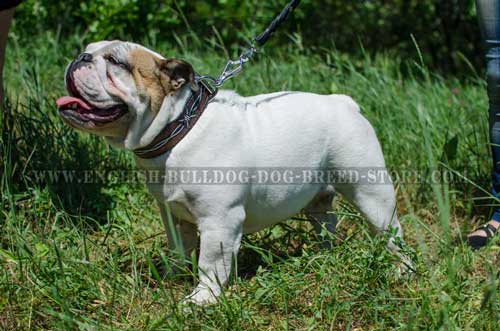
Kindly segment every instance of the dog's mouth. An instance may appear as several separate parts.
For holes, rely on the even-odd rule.
[[[104,124],[113,122],[125,115],[128,111],[128,107],[123,104],[114,106],[107,108],[99,108],[92,105],[83,98],[77,90],[70,70],[65,78],[67,87],[70,94],[70,96],[65,96],[60,98],[56,101],[59,112],[64,118],[82,123],[92,122],[98,124]]]
[[[116,121],[127,113],[127,106],[123,105],[119,105],[104,109],[95,107],[91,105],[82,98],[70,96],[65,96],[57,99],[57,104],[60,114],[64,117],[76,120],[80,122],[92,122],[100,124],[104,124]]]

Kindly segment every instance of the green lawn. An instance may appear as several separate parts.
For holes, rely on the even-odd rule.
[[[197,270],[184,269],[173,277],[170,272],[174,259],[168,254],[157,207],[142,184],[102,183],[91,185],[48,183],[36,177],[39,169],[91,170],[128,169],[133,167],[131,154],[110,149],[100,139],[77,133],[64,126],[57,116],[55,99],[64,93],[63,76],[65,66],[83,47],[78,36],[60,40],[49,33],[33,37],[29,44],[12,35],[5,76],[10,102],[1,117],[0,284],[0,327],[9,330],[45,329],[58,330],[82,329],[87,330],[389,330],[498,330],[500,323],[500,258],[499,241],[477,253],[472,251],[460,240],[468,231],[487,218],[491,202],[487,198],[490,161],[487,142],[487,100],[481,75],[471,71],[466,82],[433,74],[417,59],[400,59],[392,54],[354,59],[329,49],[303,50],[299,42],[289,48],[262,55],[239,77],[226,86],[244,95],[286,90],[349,94],[361,105],[363,112],[377,130],[390,170],[417,170],[423,177],[417,184],[397,179],[398,209],[408,244],[415,252],[416,274],[412,277],[394,278],[393,256],[385,250],[384,238],[372,238],[367,226],[351,207],[340,199],[333,209],[339,214],[340,223],[332,251],[320,249],[309,224],[293,220],[245,238],[235,274],[225,296],[218,305],[186,311],[177,302],[193,288]],[[178,57],[190,61],[198,72],[216,74],[225,63],[225,51],[219,47],[199,47],[193,39],[166,42],[144,42],[169,57]],[[440,183],[431,180],[434,172],[455,174],[453,183]]]

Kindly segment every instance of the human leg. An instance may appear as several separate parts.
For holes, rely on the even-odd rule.
[[[9,9],[0,11],[0,109],[3,104],[3,69],[5,54],[6,45],[7,41],[8,33],[11,23],[14,12],[13,8]]]
[[[492,175],[492,192],[495,197],[500,198],[500,0],[476,0],[477,9],[479,22],[486,51],[487,77],[487,89],[489,101],[489,130],[493,164]],[[471,246],[477,248],[485,246],[489,238],[495,235],[500,225],[500,207],[497,207],[494,212],[489,223],[470,234],[468,239]]]

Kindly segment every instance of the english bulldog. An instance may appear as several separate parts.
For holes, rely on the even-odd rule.
[[[199,284],[183,301],[202,305],[216,302],[228,280],[233,265],[232,260],[237,256],[243,234],[255,232],[285,220],[302,211],[313,222],[316,230],[324,235],[336,228],[336,218],[331,212],[333,195],[337,190],[362,213],[377,233],[389,233],[388,248],[401,256],[402,229],[397,217],[395,192],[391,182],[377,183],[360,179],[335,182],[340,177],[329,173],[332,169],[386,169],[383,153],[375,132],[354,101],[346,95],[322,95],[300,92],[280,92],[243,98],[232,91],[220,91],[197,116],[197,121],[174,147],[154,157],[135,156],[137,167],[144,170],[161,170],[163,175],[173,169],[197,169],[204,174],[215,169],[223,176],[230,170],[238,174],[230,181],[171,180],[171,176],[160,176],[161,181],[146,184],[158,203],[167,234],[169,249],[180,250],[187,256],[199,245]],[[65,82],[70,95],[57,100],[60,115],[67,124],[76,129],[101,136],[112,146],[131,151],[137,151],[150,146],[166,127],[185,115],[186,104],[200,88],[192,66],[185,61],[167,58],[138,44],[119,41],[103,41],[90,44],[82,54],[67,67]],[[282,180],[270,180],[268,171],[278,172]]]

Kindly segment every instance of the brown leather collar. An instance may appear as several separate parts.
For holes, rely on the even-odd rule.
[[[139,158],[146,159],[150,159],[155,158],[171,150],[185,137],[201,116],[209,103],[218,92],[208,87],[202,82],[200,81],[198,91],[192,93],[187,102],[181,115],[175,120],[167,124],[165,128],[160,133],[148,146],[134,150],[134,152]]]

